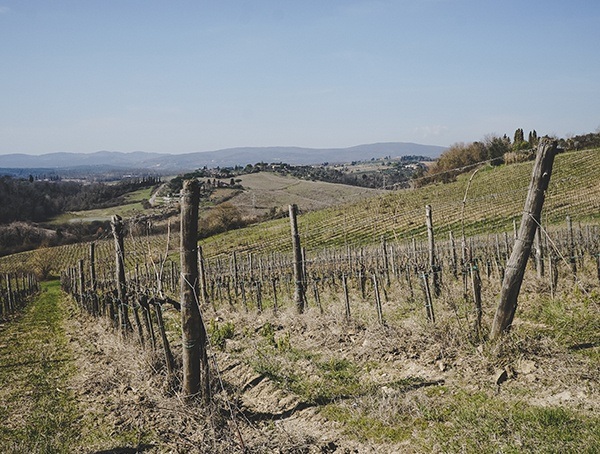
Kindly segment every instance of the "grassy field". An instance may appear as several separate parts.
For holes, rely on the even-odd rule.
[[[241,176],[240,178],[244,191],[233,198],[230,202],[241,210],[244,217],[254,217],[263,215],[273,209],[278,211],[287,210],[288,205],[295,203],[301,206],[306,211],[313,211],[338,205],[367,199],[384,193],[384,191],[345,185],[303,180],[291,177],[287,177],[268,172],[263,172]]]
[[[113,215],[118,215],[124,218],[128,218],[145,212],[147,210],[142,206],[142,201],[151,199],[152,188],[144,188],[139,190],[129,193],[124,196],[125,202],[118,206],[114,207],[99,209],[81,211],[77,211],[65,213],[53,219],[49,224],[56,225],[72,222],[82,222],[103,221],[110,220]]]

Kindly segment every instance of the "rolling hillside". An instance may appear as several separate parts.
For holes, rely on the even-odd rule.
[[[244,191],[233,197],[230,202],[240,209],[244,217],[253,217],[263,215],[273,208],[280,210],[285,210],[289,204],[295,203],[302,206],[303,210],[310,211],[327,208],[341,204],[354,203],[385,193],[386,191],[332,183],[309,181],[266,172],[240,176],[240,178]]]
[[[378,243],[382,237],[391,240],[415,238],[419,240],[426,238],[424,205],[432,205],[436,234],[446,238],[451,229],[455,235],[460,234],[463,222],[467,236],[513,230],[513,221],[519,221],[530,178],[532,161],[508,166],[482,168],[474,177],[465,199],[469,175],[462,175],[455,183],[437,184],[414,190],[402,190],[305,214],[298,219],[303,245],[312,250],[346,245],[364,245]],[[600,172],[600,150],[587,150],[557,155],[543,215],[545,223],[561,223],[568,214],[576,222],[597,219],[600,213],[600,180],[596,177]],[[202,242],[206,255],[213,256],[234,250],[259,252],[282,251],[289,249],[289,226],[286,220],[276,220],[210,238]],[[302,199],[296,198],[293,202],[303,209]]]
[[[481,168],[473,179],[463,206],[469,175],[463,175],[454,183],[433,185],[418,189],[380,193],[376,191],[323,183],[288,181],[285,177],[249,175],[245,180],[249,192],[237,195],[233,200],[242,212],[253,212],[253,193],[257,209],[278,206],[283,210],[288,203],[298,203],[301,213],[298,221],[302,244],[309,251],[318,251],[325,248],[379,244],[383,237],[389,241],[414,239],[421,241],[426,239],[425,216],[425,205],[432,205],[436,237],[446,239],[450,230],[457,238],[460,234],[463,222],[466,236],[512,231],[514,222],[520,219],[530,177],[532,162],[507,166]],[[549,224],[563,223],[568,214],[575,223],[598,219],[600,215],[600,181],[597,176],[600,172],[600,150],[587,150],[557,155],[543,213],[544,223]],[[246,228],[234,230],[202,240],[201,244],[207,258],[225,255],[233,251],[265,254],[290,251],[289,222],[285,218],[260,223]],[[52,253],[56,258],[56,266],[60,269],[74,265],[80,257],[86,254],[86,245],[69,245],[57,248]],[[0,258],[0,273],[31,268],[39,252],[31,252]],[[112,263],[112,242],[110,232],[106,232],[105,241],[100,241],[99,246],[108,263]],[[132,240],[127,249],[145,255],[150,247],[141,240]],[[151,237],[152,248],[163,253],[167,243],[165,235]],[[169,243],[170,250],[175,250],[179,241],[173,237]],[[326,203],[332,204],[326,208],[309,211]]]

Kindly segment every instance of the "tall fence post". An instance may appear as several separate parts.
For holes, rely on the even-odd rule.
[[[198,259],[198,221],[199,187],[197,180],[185,180],[181,196],[181,277],[180,281],[181,295],[181,310],[183,361],[183,394],[187,399],[199,393],[206,403],[210,399],[209,390],[208,361],[206,349],[207,337],[199,310],[200,287],[199,282]]]
[[[111,221],[111,225],[114,238],[115,247],[116,267],[117,295],[119,302],[118,310],[120,331],[124,334],[129,328],[130,324],[128,316],[126,286],[124,260],[124,249],[123,226],[122,218],[118,215],[114,215]]]
[[[557,151],[557,142],[549,139],[542,139],[538,146],[536,160],[533,168],[531,180],[525,204],[518,236],[506,267],[505,275],[503,280],[499,304],[494,319],[491,332],[491,339],[497,339],[503,333],[509,330],[514,318],[517,306],[517,301],[527,263],[531,250],[532,244],[537,227],[540,223],[542,207],[545,199],[545,192],[550,180],[554,158]]]
[[[426,221],[428,236],[429,262],[429,266],[433,279],[433,283],[434,293],[436,297],[440,295],[440,284],[439,267],[437,266],[437,262],[435,254],[435,250],[434,237],[432,215],[432,210],[430,205],[426,205]]]
[[[304,311],[305,301],[305,296],[303,272],[302,259],[302,251],[300,241],[300,236],[298,231],[297,218],[297,213],[298,209],[297,205],[293,204],[289,206],[289,213],[293,245],[294,263],[294,272],[295,290],[293,299],[297,307],[298,312],[301,313]]]
[[[90,287],[92,295],[92,309],[93,315],[98,315],[99,309],[98,305],[97,284],[95,262],[95,244],[93,241],[90,245],[89,255],[90,263]]]

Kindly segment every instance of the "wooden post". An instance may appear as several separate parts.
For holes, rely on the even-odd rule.
[[[348,288],[347,282],[347,278],[346,274],[343,274],[342,277],[343,288],[344,292],[345,304],[345,316],[348,321],[351,318],[350,303]]]
[[[181,249],[180,253],[181,261],[180,289],[181,295],[181,312],[183,359],[183,394],[186,399],[200,394],[206,403],[209,399],[209,392],[208,361],[206,349],[207,338],[199,309],[199,293],[198,248],[197,240],[198,234],[198,218],[199,188],[197,180],[185,180],[181,195]]]
[[[208,305],[209,300],[209,296],[208,292],[206,274],[206,264],[204,259],[202,247],[198,245],[198,259],[200,278],[200,288],[202,299],[204,305]]]
[[[85,285],[84,266],[84,262],[81,258],[78,262],[78,267],[79,289],[79,302],[82,309],[86,308],[85,293]]]
[[[538,278],[541,279],[543,278],[545,270],[544,269],[544,255],[541,238],[541,227],[537,226],[536,230],[535,239],[535,256],[536,270]]]
[[[476,338],[478,341],[481,337],[481,329],[482,311],[481,288],[481,282],[479,270],[476,262],[472,262],[471,274],[472,282],[473,296],[475,308],[475,318],[473,326],[473,330]]]
[[[316,279],[314,279],[313,282],[313,292],[317,306],[319,307],[319,310],[321,315],[324,313],[323,308],[321,304],[320,297],[320,295]]]
[[[425,299],[426,313],[429,321],[433,323],[435,322],[435,317],[433,307],[433,303],[429,284],[428,275],[427,273],[423,273],[422,277],[423,279],[423,288]]]
[[[575,248],[572,221],[570,216],[566,216],[567,228],[567,237],[569,258],[569,262],[571,269],[572,277],[574,281],[577,281],[577,269]]]
[[[458,279],[457,261],[457,257],[455,240],[452,231],[449,232],[449,237],[451,252],[451,259],[452,263],[451,264],[453,272],[454,277]]]
[[[430,272],[433,277],[433,281],[434,293],[436,297],[440,295],[440,284],[439,267],[438,269],[435,253],[434,237],[432,215],[432,210],[430,205],[426,205],[426,221],[428,236],[429,262],[429,266]]]
[[[273,311],[274,315],[276,315],[278,310],[278,306],[277,293],[276,284],[277,278],[272,278],[271,281],[272,285],[273,299]]]
[[[304,312],[305,300],[304,281],[303,276],[302,253],[297,222],[297,213],[298,209],[297,205],[293,204],[289,206],[289,213],[293,246],[294,260],[294,271],[295,289],[293,299],[296,305],[298,313]]]
[[[262,283],[260,280],[256,280],[258,281],[255,281],[256,295],[256,299],[257,309],[260,314],[262,311]]]
[[[153,301],[154,306],[157,320],[157,324],[161,337],[167,370],[169,378],[173,374],[174,368],[174,360],[166,334],[163,317],[162,316],[162,308],[160,302],[156,301]]]
[[[540,222],[542,208],[545,197],[545,192],[550,180],[554,158],[557,151],[557,143],[548,139],[542,139],[538,146],[537,155],[525,204],[518,236],[506,267],[505,276],[503,280],[499,304],[495,315],[491,333],[491,339],[498,339],[505,332],[509,330],[513,320],[517,306],[517,301],[536,229]]]
[[[374,272],[372,276],[373,283],[376,301],[376,307],[378,316],[378,320],[380,324],[384,324],[383,316],[381,298],[380,296],[377,276]]]
[[[112,218],[111,225],[114,238],[116,262],[116,273],[118,304],[119,324],[122,335],[128,331],[130,324],[128,316],[126,286],[124,260],[124,250],[123,227],[122,218],[115,214]]]
[[[386,279],[386,282],[385,284],[388,288],[391,284],[389,268],[389,261],[387,249],[387,243],[384,236],[382,236],[381,239],[381,246],[383,254],[383,259],[384,261],[383,266]]]
[[[14,297],[12,289],[10,274],[6,274],[7,299],[7,305],[8,313],[13,313],[15,309],[15,304]]]
[[[97,283],[95,263],[95,243],[91,242],[90,245],[90,283],[92,302],[92,311],[93,315],[97,316],[99,311],[98,302],[97,287]]]

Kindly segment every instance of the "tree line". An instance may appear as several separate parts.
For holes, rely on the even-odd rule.
[[[45,229],[43,223],[67,211],[75,211],[116,206],[123,203],[125,194],[134,190],[157,185],[161,180],[157,177],[130,178],[115,184],[96,183],[88,184],[81,182],[53,180],[37,180],[33,177],[27,178],[15,178],[8,176],[0,176],[0,256],[7,255],[44,246],[54,246],[92,239],[109,229],[108,221],[93,221],[89,223],[70,223]]]
[[[450,146],[430,168],[414,175],[415,185],[420,186],[434,182],[447,182],[454,181],[457,175],[470,171],[474,165],[487,161],[491,165],[509,164],[533,159],[536,154],[532,151],[538,144],[540,139],[535,129],[529,132],[526,139],[523,128],[517,128],[512,139],[505,134],[501,137],[492,135],[486,136],[483,140],[470,143],[457,143]],[[600,132],[557,139],[558,148],[565,150],[580,150],[600,147]]]
[[[123,196],[127,193],[141,188],[153,186],[159,183],[160,179],[156,177],[136,178],[124,180],[116,184],[93,183],[89,184],[71,181],[40,181],[32,178],[24,179],[16,179],[9,176],[1,176],[0,181],[0,225],[18,221],[33,222],[42,222],[47,221],[53,217],[68,211],[76,211],[117,206],[124,201]]]

